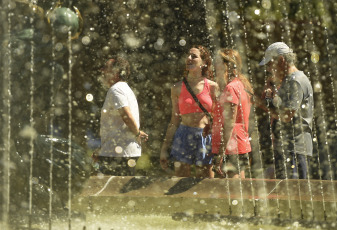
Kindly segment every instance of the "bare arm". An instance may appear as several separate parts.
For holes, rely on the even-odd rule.
[[[229,141],[232,135],[233,130],[237,114],[237,105],[232,103],[224,103],[223,108],[222,114],[224,118],[223,134],[223,139],[222,143],[220,147],[220,153],[218,154],[222,155],[224,154],[227,147]]]
[[[172,108],[171,119],[167,129],[165,138],[161,149],[160,158],[160,163],[163,169],[167,169],[168,165],[168,149],[169,147],[172,143],[174,135],[181,121],[180,113],[178,103],[179,93],[177,89],[178,86],[173,86],[171,89],[171,94]]]
[[[132,133],[137,137],[137,140],[140,144],[142,138],[143,139],[146,141],[147,141],[148,137],[148,135],[144,132],[139,129],[137,124],[133,116],[129,107],[130,106],[126,106],[119,109],[118,110],[119,113],[122,118],[122,119],[129,128]]]
[[[212,81],[208,81],[210,82],[211,90],[210,88],[211,96],[213,103],[217,100],[217,96],[220,92],[219,91],[219,87],[217,83]]]

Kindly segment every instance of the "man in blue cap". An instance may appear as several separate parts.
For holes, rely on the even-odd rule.
[[[295,66],[296,56],[290,48],[284,42],[277,42],[270,45],[265,52],[265,56],[259,65],[266,66],[266,70],[271,73],[276,85],[268,87],[265,91],[266,98],[270,98],[270,110],[272,118],[276,120],[273,124],[273,144],[275,160],[275,166],[276,178],[281,179],[306,179],[309,175],[309,164],[313,149],[312,138],[312,124],[314,107],[313,90],[310,82],[307,76]]]

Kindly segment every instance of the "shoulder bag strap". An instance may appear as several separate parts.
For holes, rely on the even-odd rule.
[[[207,116],[212,124],[213,120],[213,117],[211,115],[204,107],[200,102],[192,90],[190,86],[185,77],[183,79],[184,85],[185,83],[186,88],[192,96],[193,97],[195,101],[201,109]]]

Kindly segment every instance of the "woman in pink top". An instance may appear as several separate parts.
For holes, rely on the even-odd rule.
[[[165,171],[168,167],[168,160],[169,156],[174,161],[175,175],[181,177],[187,177],[191,176],[191,165],[196,165],[196,177],[213,177],[212,167],[211,144],[211,135],[203,135],[203,129],[209,122],[208,118],[202,110],[198,106],[193,98],[187,90],[185,83],[181,81],[174,84],[171,89],[172,111],[171,120],[167,130],[161,151],[160,158],[160,164]],[[193,46],[189,51],[186,60],[186,70],[184,76],[192,90],[206,110],[211,111],[215,94],[218,84],[208,79],[212,79],[211,58],[207,49],[202,46]],[[172,148],[169,155],[168,148]]]
[[[249,166],[249,153],[251,152],[251,148],[248,131],[250,110],[251,106],[250,95],[254,92],[249,81],[241,72],[241,67],[242,65],[241,58],[238,52],[232,49],[222,49],[217,53],[215,67],[217,78],[217,82],[221,92],[219,101],[214,108],[214,112],[213,113],[214,119],[212,135],[212,153],[217,154],[216,161],[217,161],[216,170],[217,172],[221,173],[222,160],[224,159],[227,167],[230,163],[234,169],[232,173],[228,172],[227,176],[238,178],[238,177],[245,178],[245,168]]]

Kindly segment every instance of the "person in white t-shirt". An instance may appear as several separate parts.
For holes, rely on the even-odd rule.
[[[102,70],[103,75],[100,80],[104,86],[109,88],[101,112],[100,132],[101,140],[101,147],[98,159],[100,166],[100,171],[104,174],[127,176],[134,175],[136,162],[141,155],[141,141],[147,141],[148,135],[144,132],[140,130],[139,111],[137,100],[135,95],[127,83],[128,78],[130,74],[130,66],[127,60],[120,57],[115,58],[117,59],[109,59],[106,63]]]

